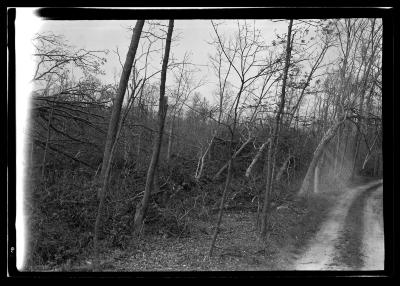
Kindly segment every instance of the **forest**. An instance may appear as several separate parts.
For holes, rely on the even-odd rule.
[[[202,20],[209,31],[207,61],[200,63],[207,67],[212,83],[203,80],[195,53],[176,48],[185,35],[176,31],[177,20],[134,20],[126,32],[127,53],[102,49],[92,50],[69,44],[68,37],[48,31],[38,32],[32,40],[35,52],[34,90],[30,93],[29,128],[26,141],[25,190],[24,203],[27,233],[24,271],[149,271],[280,270],[291,269],[296,256],[305,251],[347,189],[382,178],[382,19],[368,18],[340,19],[238,20]],[[119,65],[112,84],[103,81],[101,75],[112,72],[103,69],[111,57],[118,58]],[[352,269],[359,269],[363,263],[342,253],[336,262]],[[282,32],[261,29],[261,24],[266,26],[283,25]],[[343,248],[357,251],[361,240]],[[211,94],[203,94],[198,90],[208,84]],[[358,223],[344,216],[345,225]]]

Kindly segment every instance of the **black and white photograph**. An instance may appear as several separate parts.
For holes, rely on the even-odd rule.
[[[8,212],[15,229],[15,245],[9,247],[15,256],[17,273],[101,272],[134,273],[201,273],[337,271],[384,271],[388,253],[387,236],[392,225],[384,221],[384,197],[391,198],[392,185],[383,193],[384,159],[392,152],[383,146],[383,101],[391,101],[392,91],[385,89],[383,76],[384,32],[385,26],[382,16],[373,17],[323,17],[319,15],[274,18],[269,12],[263,19],[245,12],[242,17],[195,17],[192,12],[186,19],[181,9],[176,18],[141,14],[140,9],[125,7],[121,11],[134,11],[138,17],[80,18],[84,12],[78,8],[69,8],[68,18],[50,16],[57,8],[15,8],[15,111],[16,153],[15,218]]]

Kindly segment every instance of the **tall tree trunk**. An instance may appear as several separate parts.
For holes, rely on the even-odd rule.
[[[160,192],[159,175],[159,170],[158,165],[155,169],[154,174],[153,186],[152,191],[153,193],[157,193]]]
[[[94,265],[93,265],[96,270],[99,270],[99,238],[101,230],[101,225],[105,204],[105,200],[107,185],[108,187],[110,177],[109,175],[111,168],[111,161],[107,166],[106,172],[106,176],[102,183],[104,184],[101,186],[102,190],[99,205],[95,223],[94,240],[94,246],[95,258]],[[116,140],[113,145],[111,150],[110,157],[110,158],[114,158],[113,157],[117,148],[117,140]],[[116,135],[116,139],[118,139],[122,126],[122,121],[120,121],[118,126]]]
[[[137,158],[135,159],[140,160],[141,147],[141,143],[142,131],[140,126],[139,129],[140,127],[138,137],[136,156]]]
[[[29,168],[30,172],[29,173],[31,178],[33,178],[34,170],[33,158],[34,148],[34,140],[31,140],[30,157],[30,161]]]
[[[105,205],[105,199],[109,174],[112,158],[116,148],[116,140],[117,134],[121,129],[120,119],[122,103],[126,89],[139,41],[142,29],[144,24],[144,20],[138,20],[136,23],[129,49],[127,55],[120,81],[118,90],[114,104],[107,135],[106,144],[103,159],[100,180],[102,184],[99,188],[98,193],[99,201],[99,205],[95,223],[94,240],[94,249],[95,255],[94,268],[99,270],[99,238],[101,223]]]
[[[167,68],[170,50],[172,34],[174,25],[174,20],[170,20],[169,23],[163,60],[161,73],[160,94],[159,103],[158,120],[158,133],[155,139],[152,156],[148,170],[146,180],[145,188],[143,197],[141,201],[137,204],[136,211],[134,221],[134,235],[138,234],[142,225],[145,214],[148,204],[152,185],[153,185],[155,169],[157,168],[158,164],[162,140],[166,115],[167,111],[167,98],[165,95],[165,87],[167,71]]]
[[[140,38],[142,30],[144,24],[144,20],[137,20],[133,33],[129,49],[126,58],[120,80],[117,93],[114,101],[112,111],[111,118],[109,124],[105,146],[100,177],[100,182],[104,181],[108,175],[106,171],[110,168],[106,166],[112,162],[111,154],[111,150],[116,138],[116,134],[120,118],[122,105],[127,87],[129,78],[133,64]],[[104,195],[105,190],[99,187],[98,192],[98,197],[101,199]]]
[[[168,138],[168,145],[166,159],[167,164],[169,164],[171,156],[173,140],[173,132],[174,122],[174,118],[171,120],[169,133]]]
[[[286,86],[286,82],[290,63],[291,49],[291,35],[293,23],[293,20],[291,19],[288,26],[285,65],[283,76],[281,95],[281,98],[278,112],[277,113],[271,142],[270,147],[268,150],[267,169],[267,182],[265,191],[263,207],[261,219],[261,228],[260,232],[262,237],[265,237],[267,229],[267,217],[269,213],[270,199],[269,199],[272,187],[273,175],[273,169],[275,168],[276,150],[277,150],[276,146],[278,138],[278,134],[280,125],[281,115],[284,109],[285,102]]]

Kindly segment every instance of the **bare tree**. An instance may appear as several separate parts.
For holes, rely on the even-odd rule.
[[[359,92],[359,112],[360,118],[358,122],[359,128],[356,129],[355,144],[355,148],[353,161],[352,176],[354,176],[356,168],[360,147],[361,142],[360,138],[360,134],[363,130],[364,100],[367,89],[368,83],[373,64],[376,60],[376,56],[379,45],[380,39],[379,31],[382,27],[375,27],[376,19],[371,19],[371,25],[370,38],[366,39],[366,43],[364,42],[362,46],[361,56],[362,62],[361,64],[364,65],[364,71],[363,78],[360,84],[361,88]],[[370,48],[371,52],[369,56],[367,54]]]
[[[92,167],[72,154],[62,151],[60,147],[55,145],[61,145],[62,140],[58,136],[60,135],[65,138],[87,145],[97,146],[92,142],[75,137],[64,130],[60,130],[60,124],[65,125],[66,120],[71,120],[72,124],[82,123],[88,126],[96,128],[100,132],[91,120],[96,117],[84,110],[89,107],[102,105],[90,94],[106,91],[96,82],[90,82],[94,75],[102,73],[101,67],[106,60],[100,56],[108,51],[89,51],[82,49],[77,49],[71,45],[61,36],[50,33],[41,33],[36,35],[33,41],[36,51],[34,55],[37,60],[37,64],[33,80],[34,86],[34,91],[32,92],[33,106],[32,120],[33,124],[46,132],[45,138],[40,138],[43,137],[40,131],[32,135],[32,146],[35,142],[43,151],[41,167],[41,178],[44,179],[50,151],[61,155],[88,167]],[[81,71],[84,75],[84,79],[76,82],[70,74],[75,69]]]
[[[334,172],[335,176],[354,173],[361,140],[360,135],[365,136],[362,131],[362,121],[369,120],[364,113],[364,98],[367,86],[373,86],[373,80],[368,84],[366,83],[371,80],[370,74],[375,61],[378,50],[380,38],[377,32],[381,29],[375,27],[375,20],[370,21],[362,19],[346,19],[333,22],[339,44],[338,46],[342,56],[339,71],[327,77],[327,81],[330,85],[325,85],[326,92],[330,93],[334,107],[332,115],[334,122],[326,132],[322,138],[315,151],[308,170],[299,193],[301,195],[312,193],[312,188],[310,185],[310,179],[314,174],[314,192],[317,192],[319,164],[318,161],[332,138],[336,136],[335,153],[332,157],[334,161]],[[352,132],[355,132],[353,150],[347,148],[348,142]],[[326,101],[324,111],[324,124],[327,124],[328,108],[328,101]],[[351,167],[345,169],[345,165],[349,165],[346,156],[349,151],[351,151]],[[366,38],[364,38],[368,27],[370,27],[370,32]],[[367,141],[364,137],[367,149],[369,149]],[[350,128],[352,123],[356,128]],[[348,121],[350,124],[343,124]],[[356,103],[358,99],[358,109]]]
[[[107,174],[106,173],[107,165],[109,165],[112,160],[111,155],[111,150],[116,138],[117,127],[119,123],[120,119],[121,109],[125,94],[128,86],[128,82],[139,41],[142,29],[144,24],[144,20],[138,20],[135,27],[126,59],[118,88],[118,92],[114,101],[112,114],[111,115],[104,152],[100,177],[99,182],[106,181]],[[98,193],[98,197],[104,196],[105,189],[99,187]]]
[[[255,165],[261,157],[263,153],[263,152],[270,142],[270,139],[269,139],[265,142],[264,142],[258,150],[251,163],[247,169],[245,175],[247,176],[245,177],[250,177],[250,175],[252,171],[253,170]]]
[[[85,72],[98,73],[102,73],[101,66],[106,60],[99,55],[108,52],[81,49],[77,50],[66,42],[63,37],[52,33],[44,33],[40,34],[37,34],[34,40],[34,45],[36,49],[36,53],[34,55],[38,60],[33,80],[37,82],[43,81],[47,83],[49,76],[53,76],[56,81],[69,67],[73,66],[78,68]]]
[[[252,30],[246,22],[242,25],[237,21],[238,33],[234,41],[227,44],[221,36],[218,30],[218,25],[212,21],[212,25],[216,36],[215,43],[222,52],[225,58],[232,67],[240,83],[239,87],[230,109],[232,112],[233,121],[229,127],[230,135],[230,139],[228,142],[228,149],[229,159],[227,165],[227,174],[219,208],[218,217],[208,254],[208,258],[212,256],[216,240],[222,219],[225,200],[230,187],[232,176],[232,166],[234,162],[233,142],[237,127],[239,106],[242,94],[258,79],[268,73],[273,63],[264,63],[260,68],[256,69],[261,63],[260,54],[265,48],[260,39],[260,33],[254,29]]]
[[[272,137],[271,144],[269,145],[267,163],[267,184],[264,195],[264,200],[261,219],[261,224],[260,233],[263,238],[266,234],[267,230],[267,217],[270,205],[270,196],[272,187],[273,171],[275,165],[278,135],[282,113],[284,109],[285,100],[286,84],[287,76],[289,68],[291,52],[292,48],[291,44],[292,40],[292,30],[293,22],[292,18],[289,22],[288,29],[286,47],[285,67],[283,73],[282,83],[281,98],[278,113],[277,111]]]
[[[106,192],[108,181],[108,177],[113,154],[113,148],[115,151],[116,146],[115,142],[119,128],[120,121],[121,109],[125,93],[127,88],[129,76],[131,72],[132,67],[139,41],[141,32],[144,24],[144,20],[138,20],[134,30],[121,77],[116,98],[114,102],[113,109],[108,130],[103,159],[101,174],[100,179],[103,185],[99,189],[98,195],[100,200],[95,225],[94,243],[95,259],[94,267],[98,270],[99,264],[99,234],[104,208]]]
[[[165,97],[165,88],[167,69],[170,50],[171,45],[171,41],[174,24],[174,20],[169,20],[168,30],[167,35],[165,49],[162,66],[160,88],[159,108],[158,115],[158,133],[155,139],[154,144],[152,157],[150,163],[147,174],[145,188],[143,197],[141,201],[137,206],[134,221],[134,233],[139,234],[143,221],[147,207],[151,191],[152,186],[154,181],[154,175],[156,167],[157,169],[160,152],[167,109],[168,103],[167,97]]]

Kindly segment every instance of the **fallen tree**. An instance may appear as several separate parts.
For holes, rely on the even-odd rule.
[[[232,157],[234,160],[237,156],[241,155],[240,154],[245,148],[249,143],[251,143],[254,138],[255,137],[249,137],[242,145],[233,155]],[[215,180],[227,169],[229,165],[229,160],[216,174],[213,178],[213,180]]]
[[[255,165],[261,156],[264,150],[269,143],[270,143],[270,139],[269,139],[264,143],[263,143],[261,147],[259,149],[257,153],[253,159],[251,163],[247,169],[245,174],[247,178],[248,177],[249,177]]]

